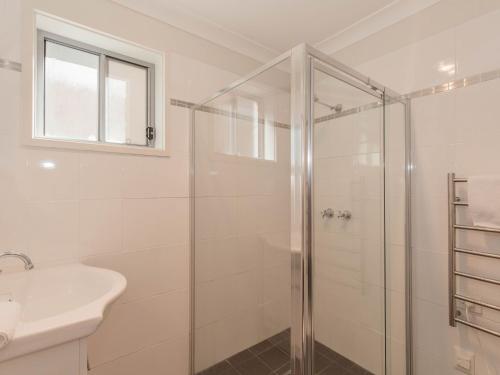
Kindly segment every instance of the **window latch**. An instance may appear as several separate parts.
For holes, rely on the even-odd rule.
[[[147,126],[149,127],[146,127],[146,137],[148,141],[153,141],[155,138],[155,128],[151,126]]]

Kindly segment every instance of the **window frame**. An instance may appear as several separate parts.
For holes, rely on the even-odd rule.
[[[35,91],[36,95],[36,105],[35,122],[33,132],[33,139],[47,140],[59,142],[72,142],[96,145],[105,145],[155,148],[157,133],[155,123],[155,65],[151,63],[98,47],[43,30],[37,28],[36,85]],[[48,137],[44,136],[45,128],[45,71],[46,43],[47,41],[84,52],[92,54],[99,58],[98,79],[98,130],[97,134],[98,138],[96,141],[91,141],[79,139],[63,139]],[[151,140],[146,137],[146,144],[107,142],[105,137],[106,121],[106,80],[108,72],[108,62],[110,59],[146,69],[147,75],[146,83],[147,87],[147,113],[146,115],[147,119],[144,131],[147,132],[148,127],[152,127],[153,137]]]

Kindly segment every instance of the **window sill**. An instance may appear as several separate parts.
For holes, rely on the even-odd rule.
[[[42,138],[31,138],[23,140],[23,144],[29,146],[52,148],[72,150],[90,151],[99,152],[113,153],[135,155],[149,156],[166,157],[170,156],[169,152],[164,149],[150,147],[132,146],[116,144],[97,143],[93,143],[81,141],[61,140]]]

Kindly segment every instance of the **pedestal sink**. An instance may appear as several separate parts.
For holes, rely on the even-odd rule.
[[[22,362],[23,357],[28,357],[33,353],[60,346],[65,343],[78,342],[81,354],[81,340],[93,333],[102,321],[107,308],[122,294],[126,287],[126,279],[120,274],[114,271],[77,264],[72,264],[55,267],[7,274],[0,274],[0,300],[11,299],[17,301],[21,306],[21,315],[12,341],[6,346],[0,350],[0,373],[4,370],[1,366],[6,366],[14,362]]]

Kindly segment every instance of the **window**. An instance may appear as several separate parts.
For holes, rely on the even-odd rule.
[[[47,139],[151,147],[155,147],[155,92],[154,83],[155,65],[130,57],[44,31],[38,29],[37,66],[37,110],[34,137]]]

